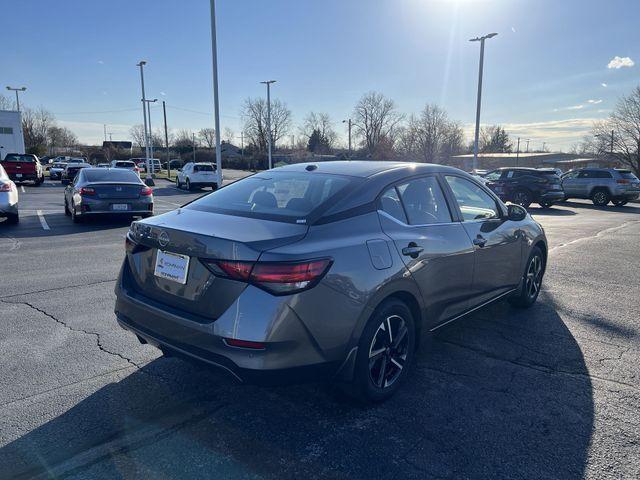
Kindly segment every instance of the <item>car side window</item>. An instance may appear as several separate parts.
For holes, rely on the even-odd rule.
[[[380,199],[380,204],[381,210],[397,220],[406,224],[408,222],[398,195],[396,188],[392,187],[383,193]]]
[[[572,179],[577,178],[580,172],[578,171],[571,171],[566,173],[562,176],[563,181],[565,179]]]
[[[499,180],[502,174],[502,170],[496,170],[491,172],[490,172],[485,175],[484,178],[489,181],[494,181]]]
[[[453,221],[443,193],[435,177],[422,177],[398,186],[397,190],[410,224],[415,225],[422,225],[448,223]]]
[[[455,176],[445,176],[447,182],[451,189],[461,211],[463,221],[468,221],[492,219],[500,217],[498,207],[494,199],[478,185],[466,179]]]

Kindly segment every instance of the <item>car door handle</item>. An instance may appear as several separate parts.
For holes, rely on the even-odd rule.
[[[411,242],[408,246],[403,248],[402,250],[402,254],[414,258],[416,258],[424,249],[413,242]]]
[[[485,238],[480,235],[477,236],[477,237],[473,239],[473,244],[480,247],[480,248],[484,247],[487,241]]]

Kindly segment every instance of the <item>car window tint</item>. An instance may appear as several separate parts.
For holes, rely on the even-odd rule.
[[[446,180],[450,187],[462,213],[463,221],[470,221],[484,219],[499,218],[499,213],[498,208],[493,198],[479,186],[472,182],[466,179],[454,176],[445,176]]]
[[[401,203],[396,189],[394,186],[383,193],[380,199],[380,204],[381,210],[399,221],[404,223],[408,223]]]
[[[447,223],[452,221],[450,213],[443,194],[439,185],[435,177],[425,177],[410,181],[397,187],[403,205],[410,224],[415,225],[419,225],[443,223]]]
[[[499,179],[500,179],[502,172],[503,171],[497,170],[496,171],[490,172],[484,176],[485,179],[489,181],[495,181]]]
[[[139,182],[139,178],[134,171],[119,169],[88,169],[84,171],[84,179],[89,182],[111,182],[109,181],[118,182]]]
[[[195,165],[194,168],[194,172],[211,172],[214,170],[212,166],[210,165]]]

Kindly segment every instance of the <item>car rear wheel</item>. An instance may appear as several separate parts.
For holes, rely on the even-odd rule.
[[[516,295],[510,298],[510,302],[515,306],[523,308],[528,308],[534,304],[539,294],[545,269],[544,264],[544,258],[542,252],[539,247],[534,247],[531,252],[526,265],[526,268],[521,281],[521,286]]]
[[[512,198],[513,203],[517,204],[525,208],[527,208],[531,205],[532,201],[532,194],[527,190],[517,190],[513,195],[513,200]]]
[[[629,202],[625,200],[620,200],[622,201],[614,201],[612,202],[614,206],[619,207],[626,205]]]
[[[176,187],[177,189],[181,189],[182,188],[181,185],[180,181],[178,177],[176,177]]]
[[[64,212],[66,216],[70,216],[71,214],[70,210],[69,210],[67,202],[65,197],[64,206]]]
[[[6,223],[9,224],[14,225],[19,223],[19,214],[17,213],[15,214],[8,214],[6,218]]]
[[[81,217],[77,215],[75,207],[74,206],[71,210],[71,216],[73,223],[75,223],[77,224],[82,222],[82,218]]]
[[[192,186],[191,186],[189,178],[187,178],[185,182],[185,187],[187,191],[191,191],[192,190]]]
[[[370,318],[363,332],[359,342],[353,381],[348,392],[361,401],[368,403],[381,402],[389,398],[397,391],[405,377],[413,359],[415,348],[415,325],[413,317],[408,307],[401,300],[392,299],[382,304]]]
[[[591,198],[594,205],[599,206],[605,206],[609,203],[610,199],[610,195],[607,191],[602,189],[598,189],[593,192]]]

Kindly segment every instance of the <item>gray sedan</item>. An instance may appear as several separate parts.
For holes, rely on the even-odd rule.
[[[8,176],[2,165],[0,165],[0,218],[5,217],[7,223],[16,224],[19,222],[18,200],[18,191],[16,185]]]
[[[419,337],[494,301],[507,298],[516,306],[530,307],[538,297],[547,259],[547,242],[541,226],[519,205],[505,205],[477,179],[455,168],[424,164],[356,161],[293,165],[266,171],[228,185],[181,208],[150,219],[133,222],[126,239],[126,255],[116,286],[115,312],[120,326],[136,334],[141,342],[158,346],[167,355],[187,356],[223,369],[241,381],[264,383],[293,382],[322,377],[342,382],[350,393],[366,401],[382,401],[394,393],[405,378],[419,344]]]
[[[65,214],[70,215],[76,224],[86,217],[104,215],[117,215],[149,217],[153,215],[153,198],[152,189],[143,183],[135,172],[123,169],[85,168],[79,171],[71,183],[64,190],[64,202]]]

